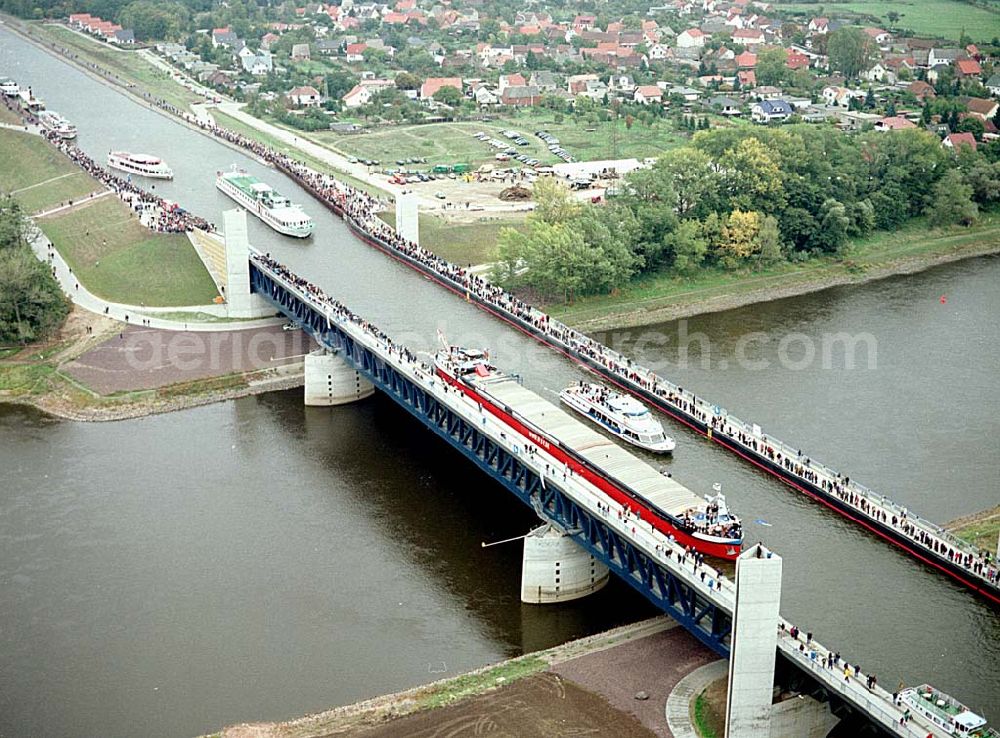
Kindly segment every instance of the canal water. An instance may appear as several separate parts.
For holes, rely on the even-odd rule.
[[[534,517],[382,397],[335,410],[305,409],[298,392],[285,392],[140,420],[94,425],[56,421],[17,407],[0,410],[0,736],[194,735],[235,721],[284,718],[427,681],[649,615],[649,606],[618,582],[581,603],[553,608],[526,607],[518,602],[520,547],[479,545],[528,531]],[[648,362],[660,363],[664,374],[938,522],[1000,502],[997,445],[1000,354],[1000,258],[982,258],[902,277],[602,337]],[[657,460],[699,494],[719,482],[748,525],[748,540],[763,540],[786,557],[782,613],[878,675],[884,686],[929,680],[1000,722],[1000,612],[720,449],[668,423],[679,444],[673,459]],[[166,157],[178,176],[157,191],[217,223],[230,201],[214,189],[215,171],[239,165],[300,201],[317,221],[316,236],[306,243],[284,239],[251,218],[251,240],[418,350],[433,350],[438,328],[453,342],[490,347],[503,367],[520,372],[535,391],[554,393],[583,372],[353,238],[343,224],[277,172],[138,104],[0,29],[0,73],[16,78],[80,126],[80,145],[99,161],[114,147]],[[847,368],[846,343],[853,345],[854,368]]]

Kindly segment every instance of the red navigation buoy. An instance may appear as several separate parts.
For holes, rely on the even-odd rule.
[[[947,299],[946,295],[941,295],[939,299],[939,300],[941,304],[945,304],[947,303]]]

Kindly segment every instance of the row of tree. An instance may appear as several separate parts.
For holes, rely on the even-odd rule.
[[[964,147],[956,156],[943,147],[937,137],[921,129],[847,136],[832,127],[799,125],[780,128],[730,128],[698,132],[690,145],[667,152],[650,168],[636,170],[625,178],[618,195],[605,204],[580,203],[556,180],[542,179],[535,186],[536,207],[525,230],[502,230],[494,278],[508,288],[528,287],[550,298],[572,299],[578,295],[609,292],[622,287],[639,274],[665,271],[685,276],[703,268],[750,269],[783,260],[805,260],[813,255],[838,252],[850,239],[864,236],[877,229],[893,230],[915,217],[927,215],[932,225],[970,224],[977,219],[979,208],[1000,202],[1000,147],[993,145],[978,153]]]
[[[0,199],[0,343],[22,345],[44,338],[63,323],[69,311],[69,304],[47,266],[34,257],[28,241],[30,224],[24,216],[16,200],[8,196]]]

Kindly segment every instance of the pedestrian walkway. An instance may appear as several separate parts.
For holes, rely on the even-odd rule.
[[[110,301],[96,296],[81,285],[69,266],[44,233],[37,229],[30,237],[32,249],[39,260],[53,267],[56,279],[73,303],[93,313],[111,318],[125,323],[175,331],[214,332],[252,329],[277,325],[284,321],[280,318],[270,318],[234,321],[225,320],[227,305],[215,304],[172,307],[154,307],[130,305]],[[187,321],[162,316],[178,312],[199,313],[222,319],[217,321]]]
[[[57,206],[48,210],[35,213],[32,217],[39,218],[46,217],[78,208],[82,206],[91,204],[92,202],[110,195],[114,194],[112,190],[106,189],[78,198],[66,203],[61,203]],[[77,171],[63,176],[72,176],[79,173]]]

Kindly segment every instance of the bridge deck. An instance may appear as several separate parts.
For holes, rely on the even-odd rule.
[[[508,377],[502,380],[476,381],[476,386],[483,386],[490,394],[516,410],[518,414],[555,437],[611,476],[627,485],[661,510],[678,516],[690,508],[705,509],[704,500],[675,480],[665,476],[652,466],[575,417]]]
[[[581,478],[563,473],[561,465],[539,445],[527,454],[525,439],[507,432],[510,428],[493,417],[481,415],[477,404],[436,377],[432,369],[403,348],[395,345],[387,335],[290,271],[258,254],[251,254],[251,264],[296,302],[292,306],[270,294],[263,295],[294,320],[302,322],[306,311],[311,315],[305,327],[321,344],[336,351],[343,347],[329,342],[329,331],[340,331],[383,363],[392,367],[417,388],[483,434],[543,480],[542,486],[557,487],[585,512],[627,541],[654,565],[680,579],[703,600],[731,615],[735,599],[735,585],[724,574],[688,555],[677,543],[653,528],[640,524],[633,516],[612,514],[605,508],[607,497]],[[817,642],[791,637],[792,624],[782,618],[774,627],[779,628],[778,651],[835,695],[861,712],[891,735],[924,738],[929,734],[946,738],[947,732],[915,721],[903,722],[904,710],[878,685],[871,689],[842,661],[829,668],[824,659],[832,651]],[[359,354],[341,355],[370,378],[379,389],[389,390]],[[652,583],[629,581],[655,603],[661,602],[651,591]],[[559,409],[555,422],[577,421]],[[510,388],[508,397],[515,401],[520,393]],[[386,394],[400,403],[400,396],[386,390]],[[512,382],[513,387],[538,397]],[[559,520],[548,520],[561,528]]]

